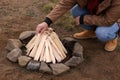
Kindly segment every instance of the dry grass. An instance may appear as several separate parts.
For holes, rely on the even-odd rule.
[[[37,16],[33,9],[29,9],[27,10],[26,11],[26,15],[28,16],[33,17]]]

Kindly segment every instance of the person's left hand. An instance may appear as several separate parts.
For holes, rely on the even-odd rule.
[[[78,20],[80,20],[80,16],[76,17],[75,20],[76,26],[80,25],[80,21]]]

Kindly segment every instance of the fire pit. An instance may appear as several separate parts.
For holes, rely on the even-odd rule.
[[[53,32],[50,34],[46,33],[51,37],[48,37],[48,40],[43,40],[41,43],[40,42],[40,38],[42,38],[35,35],[35,31],[25,31],[20,34],[19,39],[9,39],[6,46],[6,50],[8,51],[7,55],[7,59],[12,62],[17,63],[22,67],[27,69],[28,70],[33,71],[37,71],[51,74],[56,75],[60,75],[62,73],[66,72],[74,67],[76,67],[84,60],[83,55],[83,48],[80,44],[79,42],[78,42],[74,39],[70,37],[65,37],[65,38],[60,40],[55,32]],[[38,44],[36,48],[35,46],[37,45],[31,43],[39,43],[40,43],[40,46]],[[44,55],[44,58],[42,59],[39,57],[42,55]],[[46,48],[45,52],[41,50],[45,47]],[[49,53],[49,55],[45,55],[45,53]],[[53,37],[56,40],[52,40]],[[38,52],[42,51],[41,54]],[[34,47],[32,46],[31,48],[31,45],[34,45]],[[35,42],[35,38],[36,36],[36,40]],[[51,40],[53,41],[48,41]],[[51,35],[52,34],[54,35]],[[58,46],[55,46],[56,45]],[[53,48],[55,49],[52,49]]]

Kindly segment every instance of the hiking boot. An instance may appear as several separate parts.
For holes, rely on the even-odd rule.
[[[104,49],[107,51],[114,51],[117,46],[118,42],[118,37],[114,39],[106,42]]]
[[[79,33],[76,33],[72,36],[77,39],[82,39],[95,38],[96,37],[95,32],[92,30],[85,30]]]

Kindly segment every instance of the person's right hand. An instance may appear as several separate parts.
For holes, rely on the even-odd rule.
[[[42,33],[48,29],[48,24],[45,22],[41,22],[43,23],[38,24],[36,28],[36,33],[39,34],[37,33]]]
[[[79,22],[80,16],[76,17],[75,20],[76,26],[79,26],[80,24],[80,20]]]

